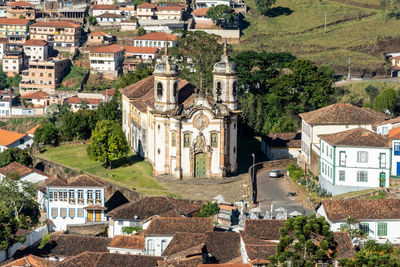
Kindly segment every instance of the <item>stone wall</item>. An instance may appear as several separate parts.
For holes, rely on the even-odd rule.
[[[75,234],[88,235],[97,236],[104,233],[109,223],[105,222],[95,222],[93,223],[74,225],[67,225],[67,231],[71,234]]]

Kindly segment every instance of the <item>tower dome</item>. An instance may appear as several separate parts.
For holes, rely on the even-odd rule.
[[[180,74],[179,73],[177,64],[171,63],[168,53],[168,43],[166,40],[165,47],[165,53],[162,57],[162,61],[163,62],[156,64],[153,74],[157,75],[168,76],[172,76]]]
[[[232,62],[229,57],[227,53],[227,45],[225,41],[224,48],[224,52],[222,56],[221,57],[221,61],[215,64],[213,70],[213,74],[227,74],[236,75],[237,73],[237,67],[236,63]]]

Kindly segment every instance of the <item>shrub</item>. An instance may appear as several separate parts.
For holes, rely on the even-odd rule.
[[[132,232],[139,232],[143,229],[140,227],[125,226],[123,227],[122,228],[122,233],[127,234],[125,235],[130,235],[134,233]]]
[[[40,245],[37,247],[40,249],[44,248],[44,247],[49,241],[51,237],[51,235],[49,234],[47,234],[43,236],[41,240]]]

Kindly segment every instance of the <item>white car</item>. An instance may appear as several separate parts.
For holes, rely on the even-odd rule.
[[[269,174],[269,177],[273,178],[277,178],[281,176],[281,174],[280,170],[271,170]]]

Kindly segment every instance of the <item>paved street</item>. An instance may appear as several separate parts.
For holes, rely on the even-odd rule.
[[[269,178],[269,169],[265,169],[258,172],[257,179],[257,201],[260,205],[263,215],[266,210],[270,210],[272,204],[274,210],[278,208],[282,207],[290,212],[297,211],[303,213],[303,210],[299,196],[293,197],[287,197],[288,192],[295,191],[289,187],[290,185],[284,176],[277,178]],[[304,209],[307,215],[313,211]],[[282,174],[286,173],[285,169],[280,169]]]

